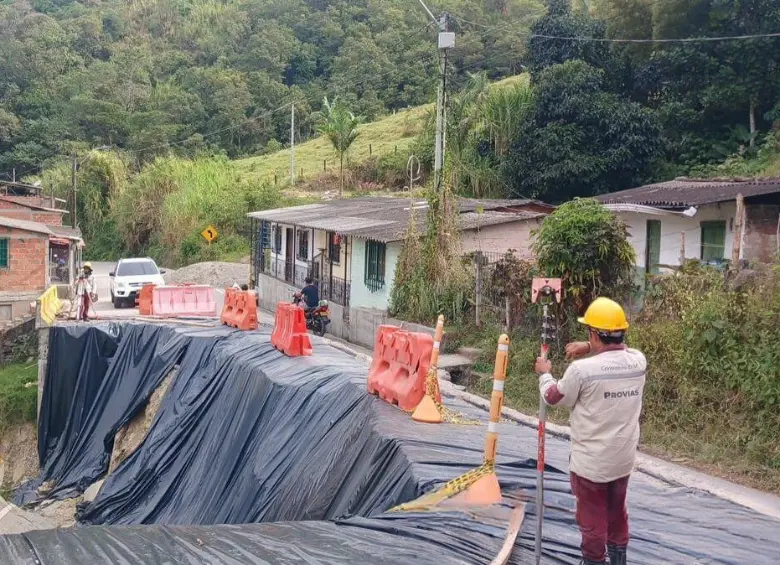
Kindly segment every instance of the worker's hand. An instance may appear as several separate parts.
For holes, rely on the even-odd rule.
[[[535,370],[539,375],[552,372],[552,363],[547,359],[540,357],[536,359]]]
[[[591,350],[590,342],[573,342],[566,345],[565,349],[566,353],[566,360],[573,360],[581,358],[589,354]]]

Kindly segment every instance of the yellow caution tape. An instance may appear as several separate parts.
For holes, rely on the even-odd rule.
[[[494,472],[495,468],[494,463],[486,462],[481,466],[470,471],[446,483],[439,489],[408,503],[402,504],[391,509],[390,512],[426,511],[440,503],[466,490],[478,480],[484,476]]]

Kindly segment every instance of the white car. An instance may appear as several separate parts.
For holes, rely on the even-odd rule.
[[[132,258],[120,260],[116,265],[114,271],[110,273],[111,281],[110,280],[111,299],[115,308],[121,308],[123,304],[134,305],[137,294],[145,284],[153,284],[159,286],[164,286],[165,282],[162,276],[166,270],[160,270],[154,261],[149,258]]]

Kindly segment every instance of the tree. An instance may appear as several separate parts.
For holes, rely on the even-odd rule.
[[[652,176],[663,142],[660,127],[654,114],[641,106],[603,89],[604,71],[592,67],[581,61],[568,61],[564,64],[551,66],[540,74],[534,91],[535,109],[516,131],[512,148],[504,163],[504,176],[513,194],[537,197],[550,202],[563,202],[579,196],[588,196],[637,186]]]
[[[336,98],[331,103],[326,96],[323,102],[322,122],[317,131],[327,138],[333,147],[340,161],[340,184],[339,195],[343,196],[344,180],[344,159],[350,148],[359,135],[357,129],[362,120],[351,112]]]
[[[576,13],[572,10],[570,0],[548,0],[548,13],[534,23],[531,29],[533,35],[528,43],[527,64],[535,81],[547,67],[573,60],[581,60],[596,68],[603,69],[612,88],[622,88],[620,63],[614,55],[608,42],[596,41],[583,41],[576,38],[586,38],[605,39],[607,27],[606,23],[581,13]],[[551,39],[553,38],[572,38],[570,39]]]
[[[628,233],[626,224],[594,199],[576,199],[559,206],[554,213],[546,217],[537,233],[534,245],[539,271],[547,276],[563,278],[569,304],[579,315],[595,297],[602,295],[622,296],[633,287],[633,268],[636,253],[628,241]]]

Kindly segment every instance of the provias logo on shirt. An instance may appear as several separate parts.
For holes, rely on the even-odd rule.
[[[615,399],[628,398],[633,397],[640,396],[640,389],[634,389],[633,390],[613,392],[604,392],[604,399]]]

